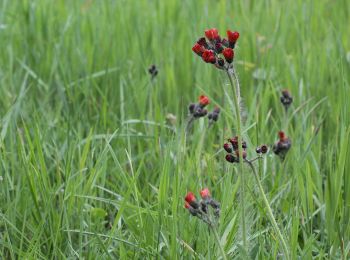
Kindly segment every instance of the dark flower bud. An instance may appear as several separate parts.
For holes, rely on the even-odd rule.
[[[282,96],[286,98],[291,98],[291,96],[289,90],[285,89],[286,90],[282,90]]]
[[[243,141],[242,144],[242,148],[245,149],[247,148],[247,145],[245,141]]]
[[[273,146],[273,152],[277,155],[283,160],[284,159],[286,154],[289,150],[291,146],[291,142],[289,138],[287,137],[283,131],[281,131],[278,133],[279,137],[279,141],[276,142]]]
[[[206,37],[200,37],[202,38],[198,39],[197,43],[205,48],[208,48],[208,44],[205,38]]]
[[[190,113],[192,114],[194,111],[196,105],[193,103],[191,103],[188,108]]]
[[[280,98],[281,103],[282,103],[286,110],[287,110],[290,105],[292,104],[293,100],[293,98],[288,90],[282,90],[282,96]]]
[[[261,153],[265,154],[266,153],[268,152],[268,146],[266,145],[261,145]]]
[[[202,111],[200,115],[202,117],[206,116],[208,112],[206,109],[202,109]]]
[[[213,199],[210,200],[210,205],[214,208],[216,208],[214,209],[220,208],[220,203]]]
[[[227,154],[225,157],[226,161],[231,162],[229,163],[233,163],[236,162],[236,158],[231,154]]]
[[[229,140],[230,144],[231,143],[234,150],[238,149],[238,137],[236,136],[234,137],[230,139]]]
[[[224,49],[224,48],[221,43],[216,43],[215,46],[216,53],[221,53]]]
[[[213,112],[219,114],[220,113],[220,109],[217,105],[216,108],[215,106]]]
[[[261,147],[257,147],[256,149],[256,153],[260,154],[261,152],[262,154]]]
[[[225,63],[224,59],[220,58],[218,58],[217,62],[218,60],[218,65],[221,67],[223,67]]]
[[[219,114],[213,112],[212,115],[212,120],[215,122],[218,120]]]
[[[206,202],[202,200],[200,203],[201,207],[201,210],[205,213],[209,212],[208,211],[208,206]]]
[[[158,70],[156,66],[156,64],[155,66],[154,64],[150,66],[148,70],[149,74],[151,75],[152,79],[157,76],[158,72]]]
[[[226,152],[231,153],[232,153],[232,149],[229,143],[225,143],[223,146],[223,148],[224,148]]]
[[[193,116],[196,118],[202,117],[203,111],[203,109],[201,107],[197,106],[196,105],[194,112],[193,111]]]

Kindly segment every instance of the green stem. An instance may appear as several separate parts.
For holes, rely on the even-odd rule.
[[[220,250],[222,256],[224,260],[227,260],[227,258],[224,250],[221,244],[219,236],[215,227],[215,225],[214,227],[211,223],[209,226],[210,226],[213,232],[215,237]]]
[[[273,214],[270,206],[262,186],[261,182],[257,173],[251,161],[245,160],[251,168],[255,178],[258,185],[259,190],[266,208],[267,208],[268,214],[268,216],[274,228],[276,233],[277,233],[278,237],[282,244],[282,246],[284,253],[285,259],[290,259],[289,257],[289,253],[287,245],[280,230]]]
[[[231,69],[226,69],[227,74],[233,91],[235,111],[236,115],[237,134],[238,138],[239,160],[239,167],[241,183],[240,188],[240,195],[241,211],[242,231],[242,235],[243,247],[248,253],[247,246],[246,223],[245,220],[245,178],[243,170],[243,159],[242,140],[241,119],[240,106],[240,102],[241,98],[240,93],[240,86],[239,81],[234,69],[233,64]],[[235,78],[235,84],[233,83]]]

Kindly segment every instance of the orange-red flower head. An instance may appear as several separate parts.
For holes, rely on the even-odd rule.
[[[222,54],[223,54],[225,58],[228,63],[232,63],[234,57],[234,53],[233,49],[229,48],[225,48],[222,52]]]
[[[200,96],[199,97],[199,104],[202,104],[200,105],[205,106],[209,104],[210,102],[209,98],[207,96],[203,95],[202,95]]]
[[[192,47],[192,51],[193,51],[200,56],[202,56],[202,55],[205,50],[205,48],[201,45],[198,43],[197,43]]]
[[[200,193],[201,197],[204,199],[210,197],[210,193],[208,188],[205,188],[201,190]]]
[[[212,29],[205,30],[205,36],[206,36],[208,40],[213,41],[211,40],[216,40],[220,39],[220,37],[218,33],[218,30],[216,28],[212,28]]]
[[[192,192],[188,192],[186,196],[185,197],[185,201],[190,204],[196,201],[196,197],[195,196]]]
[[[216,57],[214,51],[210,50],[204,50],[204,52],[202,54],[202,59],[207,63],[214,63],[212,64],[216,63]]]
[[[233,31],[227,30],[227,35],[229,43],[236,43],[236,42],[238,39],[240,35],[237,31],[231,32]]]
[[[286,138],[285,133],[283,131],[279,131],[278,134],[280,141],[284,141]]]

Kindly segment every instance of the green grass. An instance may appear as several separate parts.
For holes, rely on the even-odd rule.
[[[187,105],[205,92],[215,104],[222,106],[225,94],[222,87],[228,84],[225,74],[204,63],[192,53],[191,47],[206,28],[217,27],[222,34],[229,28],[241,33],[235,56],[247,114],[244,128],[249,147],[248,155],[253,158],[256,144],[275,142],[279,129],[284,129],[294,144],[284,163],[271,154],[258,164],[259,174],[278,224],[286,240],[293,259],[346,259],[350,257],[350,104],[349,100],[350,84],[350,4],[348,0],[326,1],[278,0],[250,1],[184,1],[108,0],[102,1],[0,0],[0,258],[7,259],[97,259],[119,258],[150,259],[186,259],[197,258],[216,259],[221,256],[215,238],[206,225],[190,215],[183,207],[183,198],[188,190],[197,191],[207,186],[222,207],[218,232],[224,249],[229,259],[248,256],[258,259],[275,259],[281,253],[281,246],[270,223],[252,173],[246,168],[246,219],[248,235],[248,253],[242,249],[238,175],[237,166],[224,163],[223,139],[233,134],[235,118],[226,99],[219,123],[207,132],[204,119],[196,121],[193,133],[185,143],[183,128],[187,113]],[[289,121],[285,122],[279,97],[282,88],[289,88],[295,98],[289,113]],[[160,69],[156,80],[151,84],[147,69],[153,62]],[[175,127],[165,122],[168,112],[177,116]]]

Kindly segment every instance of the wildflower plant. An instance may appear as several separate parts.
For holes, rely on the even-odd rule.
[[[217,224],[219,220],[220,214],[220,203],[212,197],[208,188],[205,188],[200,191],[201,200],[199,202],[193,192],[188,192],[185,197],[185,207],[192,216],[196,217],[208,225],[208,226],[215,236],[218,245],[223,258],[227,259],[223,248],[221,245],[219,236],[217,232]]]
[[[200,95],[198,99],[198,103],[192,103],[188,106],[189,114],[186,128],[186,132],[187,134],[192,127],[195,120],[204,117],[208,116],[209,123],[208,124],[208,128],[214,123],[218,121],[219,116],[220,112],[220,108],[216,106],[215,106],[213,111],[209,113],[207,109],[206,108],[210,103],[210,101],[208,97],[204,95]]]
[[[222,38],[216,28],[205,30],[205,37],[199,38],[192,48],[193,52],[200,57],[206,63],[211,64],[216,68],[225,72],[228,78],[233,94],[233,102],[234,106],[233,111],[235,116],[236,136],[230,139],[229,142],[224,144],[224,149],[227,153],[225,157],[226,161],[230,163],[237,163],[239,166],[240,179],[241,183],[240,188],[241,219],[242,237],[242,245],[246,252],[248,251],[245,217],[245,184],[244,164],[247,164],[253,173],[263,201],[267,210],[267,214],[278,237],[281,242],[285,259],[289,259],[289,252],[284,238],[278,226],[264,191],[257,172],[255,169],[253,162],[258,159],[262,158],[262,155],[267,153],[269,149],[267,145],[261,145],[255,149],[259,157],[249,160],[247,157],[247,144],[243,139],[242,126],[241,95],[239,78],[236,72],[234,63],[235,51],[240,34],[235,31],[228,30],[226,34],[228,38]],[[283,132],[280,132],[280,139],[273,147],[274,153],[283,158],[290,147],[290,140],[286,138]],[[288,108],[293,101],[288,91],[283,91],[281,100],[286,112]],[[193,213],[196,212],[191,209]]]

